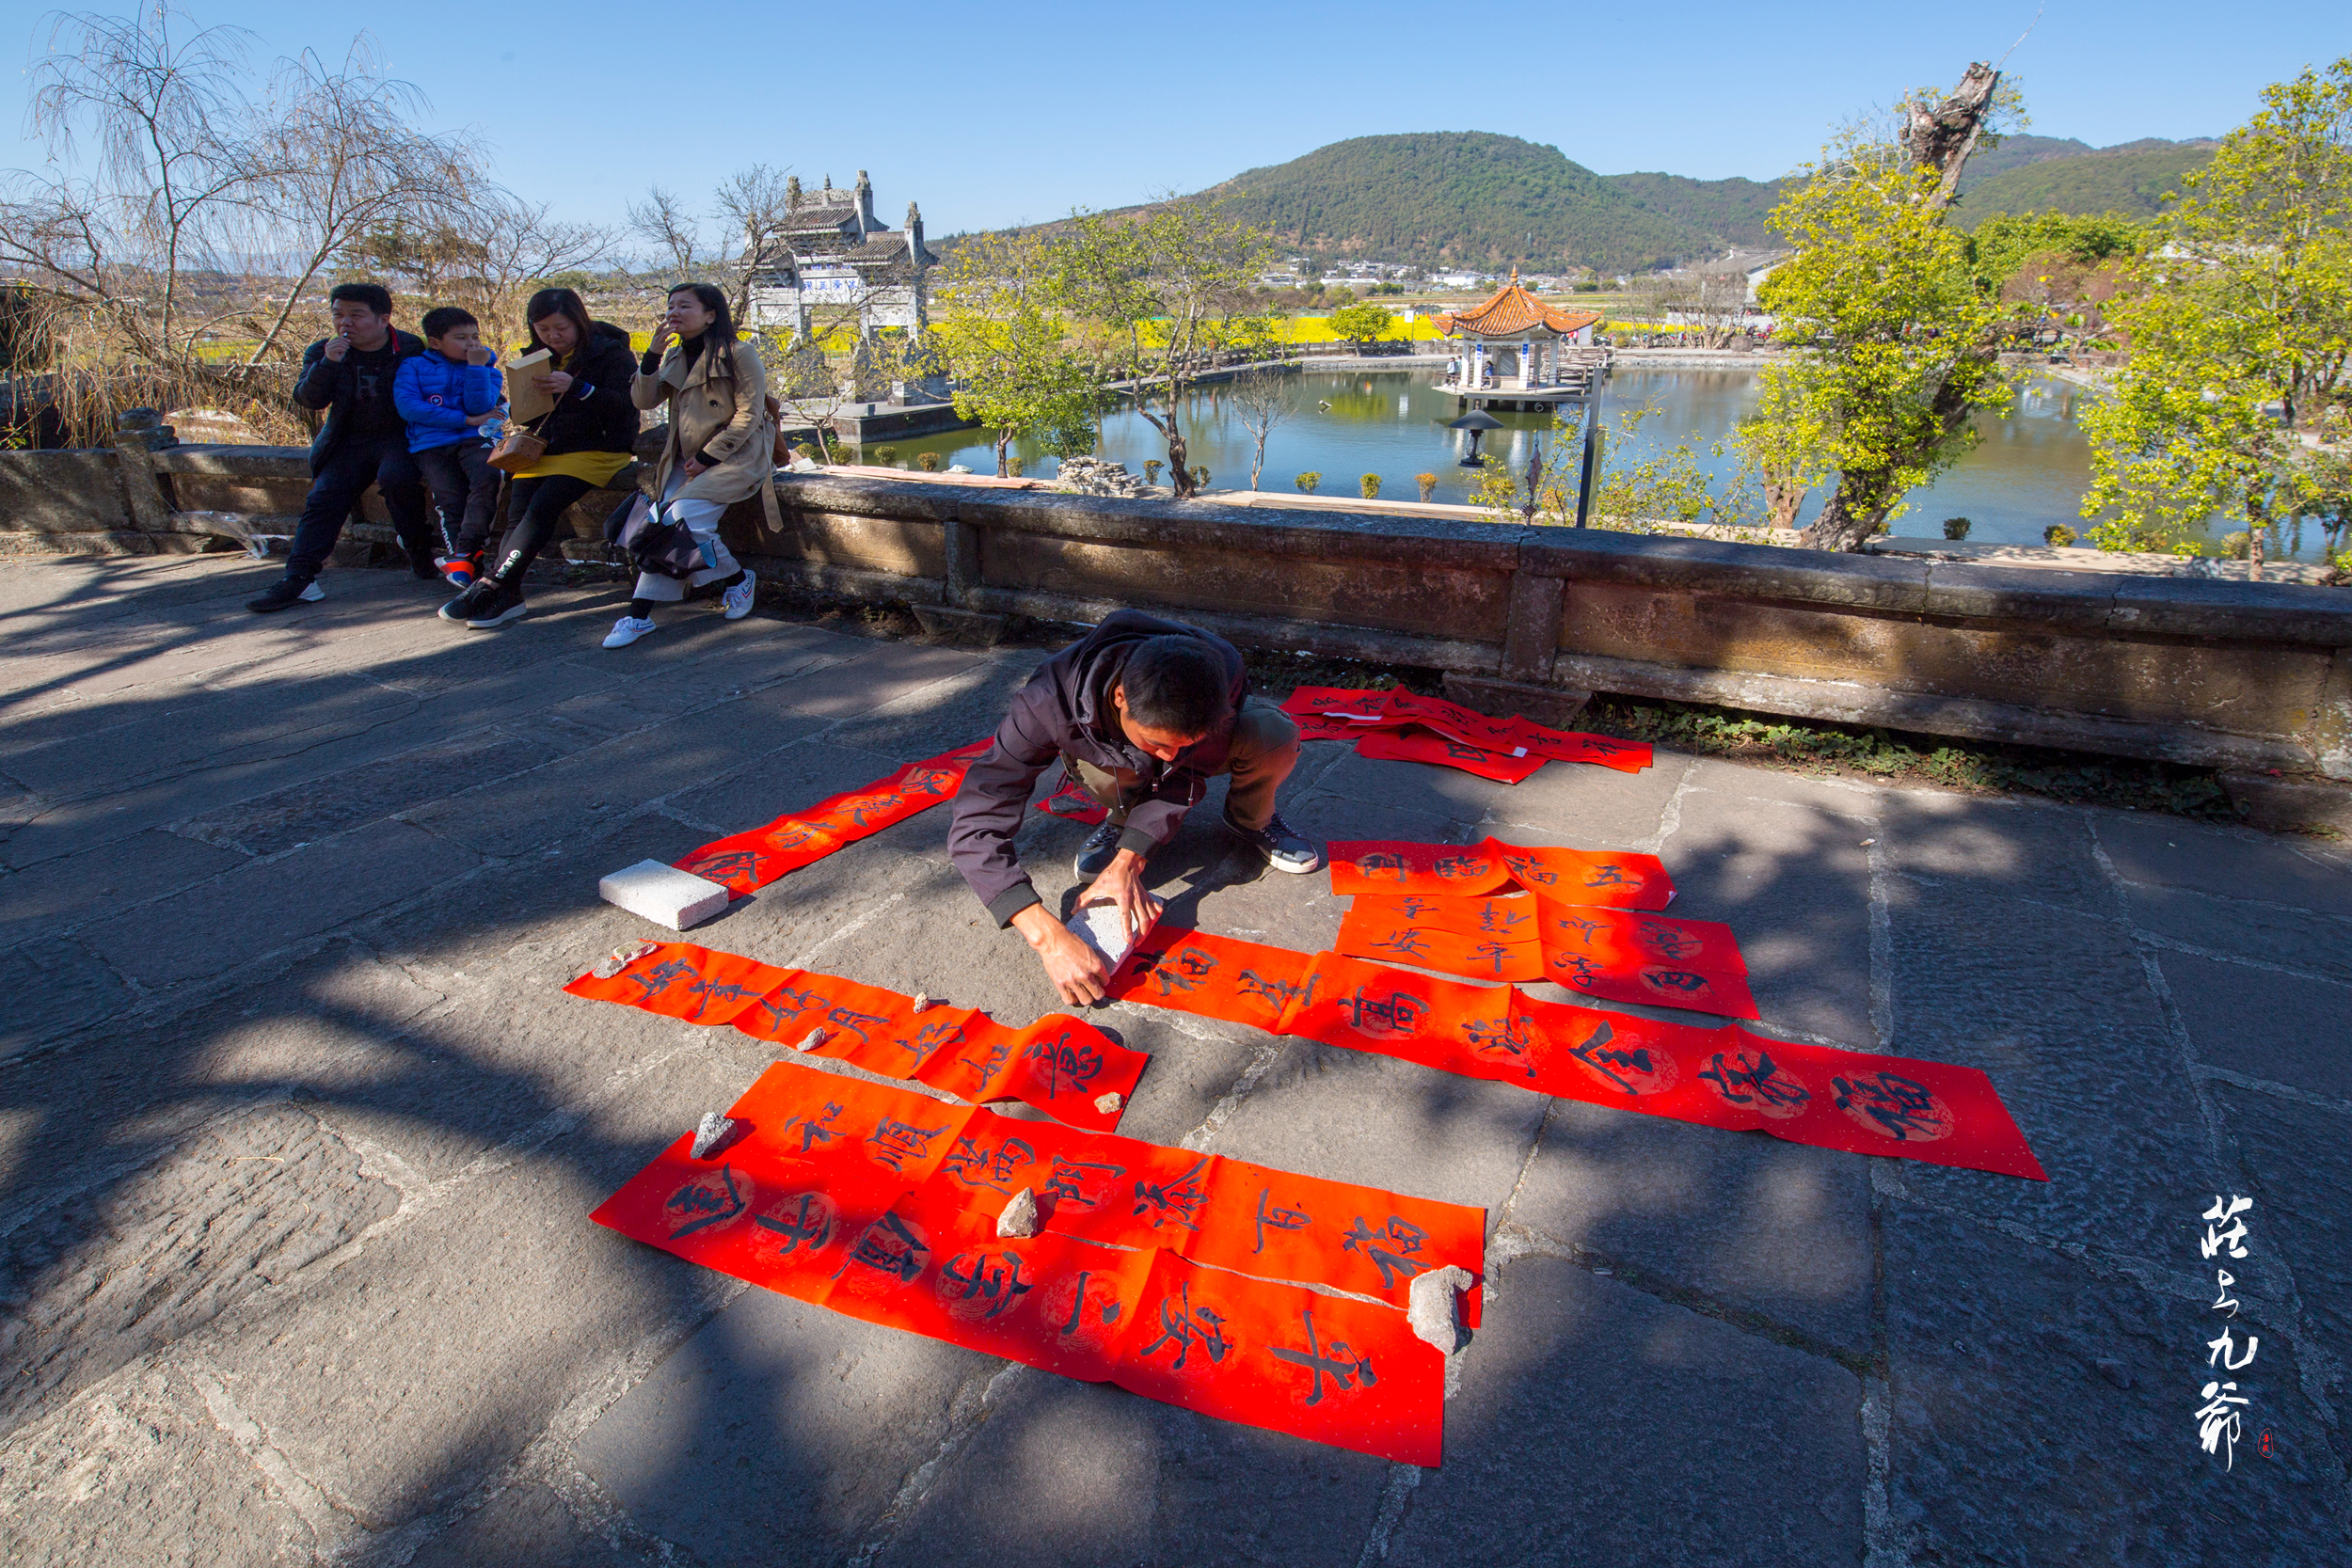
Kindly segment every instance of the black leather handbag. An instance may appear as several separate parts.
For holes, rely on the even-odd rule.
[[[684,580],[708,563],[687,528],[660,516],[649,496],[635,490],[614,508],[606,520],[604,531],[607,542],[629,555],[642,570]]]

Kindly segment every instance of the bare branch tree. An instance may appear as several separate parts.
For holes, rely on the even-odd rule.
[[[699,241],[697,222],[688,215],[676,196],[659,186],[649,188],[645,201],[629,203],[626,213],[630,230],[666,253],[675,270],[671,280],[681,281],[695,277]]]
[[[753,278],[788,254],[786,239],[790,218],[787,170],[776,170],[761,163],[736,174],[719,187],[715,198],[719,216],[724,220],[737,239],[728,266],[735,320],[748,320]]]
[[[1279,369],[1257,369],[1237,376],[1228,387],[1227,393],[1239,420],[1254,439],[1249,486],[1253,492],[1259,488],[1268,437],[1273,430],[1294,415],[1287,375]]]

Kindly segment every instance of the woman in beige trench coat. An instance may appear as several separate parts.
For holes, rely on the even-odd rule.
[[[603,641],[606,648],[624,647],[654,630],[653,605],[682,600],[692,588],[719,587],[728,620],[744,616],[753,605],[756,578],[738,563],[718,532],[726,507],[763,491],[773,517],[773,427],[766,410],[764,368],[754,346],[738,341],[723,294],[708,284],[687,283],[671,290],[664,317],[630,385],[631,401],[642,410],[667,405],[667,437],[657,465],[654,492],[663,515],[688,529],[707,562],[686,579],[642,571],[628,610]]]

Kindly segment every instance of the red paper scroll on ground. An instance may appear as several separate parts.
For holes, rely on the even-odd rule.
[[[1052,1014],[1021,1030],[999,1024],[980,1012],[934,1004],[916,1013],[912,997],[813,972],[780,969],[691,944],[661,942],[610,977],[583,974],[564,989],[573,995],[628,1005],[696,1023],[729,1024],[755,1037],[844,1061],[884,1077],[911,1079],[975,1102],[1017,1099],[1075,1127],[1109,1130],[1150,1060],[1073,1017]]]
[[[1402,1309],[1416,1274],[1451,1264],[1480,1272],[1484,1212],[1131,1140],[1006,1117],[777,1063],[729,1110],[739,1128],[707,1160],[694,1161],[683,1136],[594,1212],[596,1222],[733,1276],[854,1316],[1210,1414],[1406,1463],[1435,1465],[1441,1457],[1443,1356],[1411,1333]],[[995,1221],[1010,1195],[1025,1188],[1039,1200],[1038,1235],[1000,1239]],[[1377,1301],[1320,1294],[1283,1280],[1331,1285]]]
[[[1463,1075],[1510,1082],[1540,1092],[1733,1130],[1760,1130],[1788,1141],[2046,1180],[1986,1075],[1975,1069],[1771,1039],[1736,1026],[1704,1028],[1530,999],[1512,986],[1454,982],[1330,953],[1303,954],[1200,932],[1155,929],[1124,961],[1109,988],[1114,997],[1234,1021],[1337,1046],[1391,1055]]]
[[[1327,847],[1333,894],[1426,895],[1468,898],[1522,887],[1561,902],[1647,910],[1663,910],[1674,895],[1673,884],[1656,855],[1517,847],[1490,838],[1470,847],[1384,841],[1332,842]]]
[[[969,763],[992,743],[983,739],[925,761],[910,764],[863,788],[835,795],[807,810],[786,814],[767,825],[702,846],[675,863],[676,867],[723,885],[740,896],[852,843],[871,835],[950,799],[959,789]]]
[[[1407,894],[1392,895],[1359,895],[1343,922],[1336,945],[1343,954],[1491,981],[1525,983],[1544,978],[1601,1000],[1652,1004],[1740,1018],[1759,1017],[1730,928],[1714,922],[1672,920],[1658,914],[1596,906],[1567,905],[1522,896],[1470,898]]]
[[[1353,738],[1373,732],[1415,726],[1494,758],[1554,760],[1591,763],[1625,771],[1638,771],[1652,765],[1652,750],[1647,744],[1592,735],[1552,730],[1518,716],[1500,720],[1442,699],[1423,697],[1404,689],[1377,690],[1300,686],[1285,701],[1283,709],[1300,722],[1305,738]],[[1421,754],[1406,759],[1465,766],[1457,754]],[[1373,750],[1359,746],[1361,754],[1376,755]]]

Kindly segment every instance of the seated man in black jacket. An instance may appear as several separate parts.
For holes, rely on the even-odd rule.
[[[377,484],[415,577],[438,585],[424,488],[408,446],[406,426],[394,403],[394,377],[401,360],[426,352],[421,338],[392,328],[389,293],[377,283],[344,283],[332,288],[328,296],[335,335],[309,345],[293,398],[303,406],[327,413],[310,448],[312,482],[292,542],[285,577],[247,604],[257,613],[278,610],[325,597],[314,580],[338,540],[350,510],[370,484]]]
[[[1054,759],[1110,813],[1076,856],[1075,872],[1093,882],[1081,900],[1115,900],[1132,932],[1148,927],[1161,908],[1142,880],[1146,856],[1171,837],[1186,810],[1205,798],[1210,777],[1231,775],[1224,824],[1278,870],[1304,874],[1321,865],[1321,849],[1290,830],[1274,808],[1279,786],[1295,766],[1300,743],[1296,725],[1270,701],[1250,696],[1240,655],[1231,644],[1204,630],[1122,610],[1043,663],[1015,697],[990,750],[972,765],[956,799],[949,836],[950,858],[999,925],[1018,927],[1067,1004],[1099,1002],[1108,976],[1098,956],[1045,910],[1011,847],[1038,777]]]

